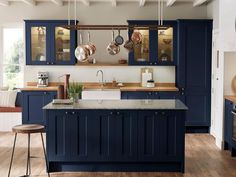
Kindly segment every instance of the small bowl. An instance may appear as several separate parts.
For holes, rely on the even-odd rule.
[[[127,62],[128,61],[124,59],[120,59],[119,62],[119,64],[126,64]]]

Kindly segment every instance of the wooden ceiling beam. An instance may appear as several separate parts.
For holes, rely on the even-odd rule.
[[[193,5],[194,7],[199,6],[200,6],[208,1],[209,0],[194,0]]]
[[[90,2],[87,0],[81,0],[82,3],[86,6],[90,6]]]
[[[167,7],[169,7],[173,5],[177,0],[167,0],[166,3]]]
[[[0,0],[0,6],[9,6],[9,2],[6,0]]]
[[[115,0],[111,0],[112,6],[112,7],[116,7],[117,5],[117,1]]]
[[[61,0],[51,0],[53,3],[59,6],[63,6],[63,1]]]
[[[36,4],[37,3],[33,0],[20,0],[23,2],[28,5],[35,6]]]
[[[145,5],[146,1],[147,0],[139,0],[139,6],[142,7]]]

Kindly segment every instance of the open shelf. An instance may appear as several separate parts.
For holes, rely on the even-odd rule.
[[[114,63],[106,63],[98,62],[95,64],[90,63],[86,62],[85,63],[79,62],[75,65],[78,66],[128,66],[128,63],[124,64]]]

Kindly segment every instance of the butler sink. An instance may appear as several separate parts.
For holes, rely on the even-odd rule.
[[[121,91],[118,89],[84,89],[82,92],[82,99],[85,100],[120,100],[121,98]]]

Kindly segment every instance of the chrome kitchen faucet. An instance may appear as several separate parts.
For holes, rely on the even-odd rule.
[[[96,74],[97,78],[98,76],[98,74],[101,73],[102,80],[100,81],[99,79],[99,83],[101,83],[103,87],[104,84],[105,85],[104,79],[104,75],[102,70],[98,70]]]

